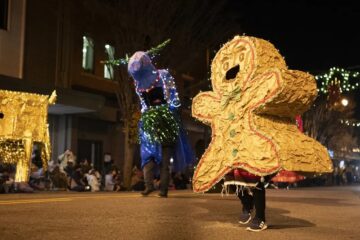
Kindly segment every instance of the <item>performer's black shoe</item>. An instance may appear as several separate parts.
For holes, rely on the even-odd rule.
[[[249,212],[244,212],[240,215],[239,222],[239,223],[244,225],[249,223],[251,219],[251,213]]]
[[[167,193],[161,192],[158,194],[158,197],[163,198],[167,198]]]
[[[142,192],[141,193],[142,196],[147,196],[152,192],[155,190],[152,188],[148,188],[146,189]]]
[[[259,219],[255,218],[254,218],[249,227],[246,228],[246,230],[255,232],[259,232],[264,230],[268,227],[265,222]]]

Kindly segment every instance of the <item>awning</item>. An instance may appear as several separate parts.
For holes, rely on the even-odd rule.
[[[100,111],[103,107],[105,102],[105,97],[98,95],[79,91],[68,89],[56,89],[57,97],[56,104],[49,106],[49,114],[55,114],[59,115],[64,114],[74,114],[87,113],[96,112]]]

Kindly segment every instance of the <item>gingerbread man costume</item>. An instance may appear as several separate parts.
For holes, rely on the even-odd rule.
[[[266,176],[277,173],[281,170],[316,173],[332,171],[332,164],[326,148],[318,142],[300,132],[293,120],[295,116],[303,113],[309,108],[317,95],[316,84],[314,77],[308,73],[288,69],[283,58],[271,43],[258,38],[236,36],[222,47],[216,55],[211,65],[211,79],[213,91],[199,93],[193,100],[192,107],[192,116],[212,127],[212,141],[199,162],[193,178],[193,188],[195,192],[203,192],[208,190],[232,170],[238,168],[258,176]]]

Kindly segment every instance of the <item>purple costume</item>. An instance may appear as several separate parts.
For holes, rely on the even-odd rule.
[[[167,70],[163,69],[157,70],[152,63],[150,58],[146,52],[138,51],[130,58],[128,65],[128,71],[135,81],[135,88],[136,92],[139,97],[141,105],[141,111],[143,116],[150,110],[156,110],[159,106],[168,109],[176,120],[178,129],[174,143],[175,151],[173,156],[174,162],[174,169],[178,171],[182,169],[187,165],[193,163],[194,156],[184,130],[181,125],[180,117],[176,113],[181,104],[178,95],[175,84],[174,79]],[[158,164],[160,164],[162,160],[162,145],[167,144],[156,141],[151,141],[149,134],[152,134],[143,129],[143,121],[140,119],[139,126],[139,132],[142,167],[143,167],[152,160]]]

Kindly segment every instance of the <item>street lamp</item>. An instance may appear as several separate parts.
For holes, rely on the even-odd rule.
[[[345,108],[349,103],[349,101],[345,98],[344,97],[341,101],[341,103]]]

